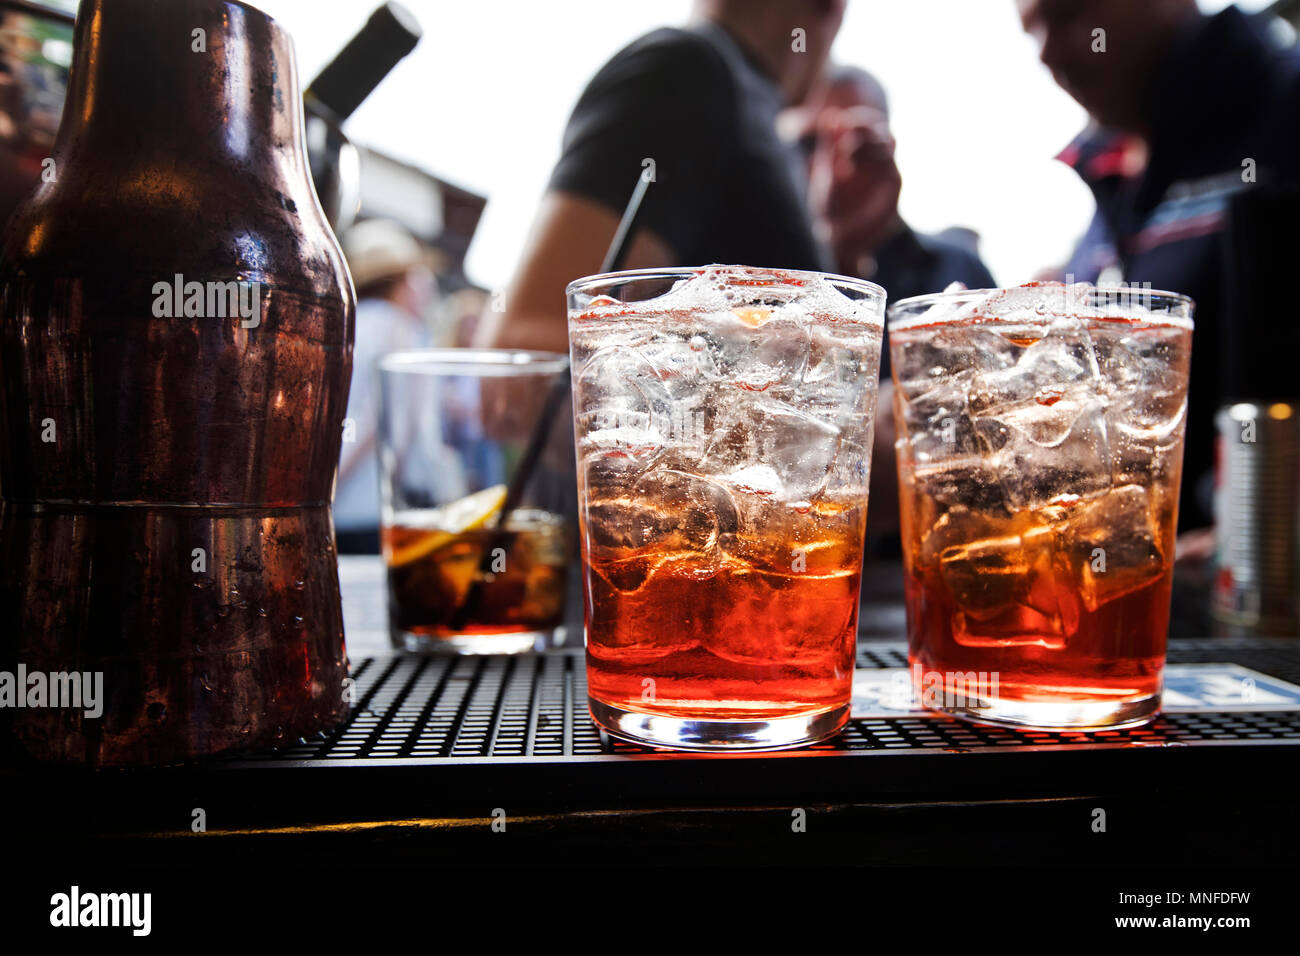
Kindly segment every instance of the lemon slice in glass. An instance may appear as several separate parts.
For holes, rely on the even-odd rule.
[[[732,314],[745,325],[751,328],[758,328],[765,324],[772,316],[773,310],[769,308],[755,307],[740,307],[732,309]]]
[[[452,502],[427,515],[426,520],[432,526],[428,532],[412,542],[394,550],[388,557],[389,567],[399,567],[413,562],[428,555],[449,543],[459,534],[485,527],[501,513],[507,493],[507,485],[501,484],[489,487]]]

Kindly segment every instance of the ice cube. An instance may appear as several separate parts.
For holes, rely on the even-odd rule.
[[[789,310],[776,310],[762,322],[756,324],[741,317],[749,313],[730,310],[709,317],[702,337],[707,343],[718,375],[739,390],[746,392],[765,392],[770,389],[785,398],[792,396],[802,378],[810,354],[810,324],[806,315]]]
[[[1024,345],[993,326],[972,325],[960,330],[960,341],[963,347],[973,350],[976,360],[976,367],[987,372],[1012,367],[1020,360]]]
[[[870,435],[866,435],[866,442],[862,445],[842,437],[837,449],[825,495],[838,500],[851,499],[864,499],[868,489],[872,447]]]
[[[719,481],[750,495],[781,497],[784,487],[780,477],[771,466],[763,464],[745,466],[727,474],[718,476]]]
[[[1167,445],[1180,434],[1186,412],[1187,355],[1184,329],[1148,328],[1134,330],[1126,334],[1102,333],[1095,336],[1098,359],[1111,401],[1113,422],[1120,433],[1155,445]]]
[[[1012,509],[1038,509],[1064,493],[1088,497],[1103,493],[1111,487],[1112,473],[1110,443],[1104,404],[1090,395],[1079,404],[1062,402],[1061,407],[1040,418],[1022,409],[1003,411],[1000,419],[982,421],[983,433],[992,431],[995,420],[1002,443],[995,461],[1005,498]]]
[[[939,554],[941,573],[958,608],[958,615],[972,617],[979,622],[1000,618],[1013,607],[1021,590],[1021,580],[1028,574],[1030,565],[1018,534],[1001,537],[971,540],[945,548]]]
[[[1005,342],[995,332],[964,328],[927,330],[922,333],[902,333],[895,336],[891,347],[897,355],[894,367],[903,397],[911,401],[960,378],[964,388],[969,377],[987,359],[989,368],[999,369],[1015,362],[1012,356],[999,357],[998,351]]]
[[[1060,650],[1079,625],[1079,610],[1071,591],[1059,582],[1053,560],[1053,534],[1049,527],[1037,526],[1015,533],[975,540],[949,547],[939,553],[940,572],[956,606],[951,620],[955,642],[972,647],[1038,646]]]
[[[665,557],[682,554],[705,559],[699,566],[708,566],[708,559],[718,557],[719,535],[734,532],[738,518],[729,490],[706,478],[669,469],[656,468],[636,481],[627,493],[596,498],[587,504],[585,514],[589,553],[593,565],[618,572],[622,577],[609,583],[621,590],[637,590]]]
[[[811,330],[809,360],[797,390],[797,399],[800,405],[844,427],[849,419],[868,412],[867,399],[874,396],[875,389],[863,388],[862,383],[875,381],[879,371],[880,335],[873,331],[847,331],[815,325]]]
[[[706,338],[698,334],[686,336],[663,334],[643,346],[639,351],[671,399],[677,402],[703,398],[702,391],[706,386],[720,377]]]
[[[996,456],[983,456],[976,454],[946,461],[940,464],[916,464],[911,471],[911,479],[920,493],[945,507],[959,506],[997,515],[1007,515],[1007,511],[999,465],[1001,460]]]
[[[917,562],[927,567],[940,565],[940,556],[951,549],[976,541],[998,536],[998,531],[1005,523],[1000,523],[986,513],[962,504],[955,504],[945,511],[923,536]]]
[[[975,308],[978,312],[997,315],[1004,323],[1014,325],[1017,321],[1039,326],[1045,317],[1067,316],[1082,317],[1098,312],[1092,304],[1094,287],[1087,283],[1032,282],[1018,287],[993,291]]]
[[[765,395],[750,395],[733,403],[715,431],[701,465],[702,470],[746,494],[778,495],[789,501],[812,499],[824,488],[838,448],[841,430],[819,417]]]
[[[656,381],[646,389],[650,402],[653,425],[664,440],[663,454],[658,463],[667,467],[691,471],[696,469],[707,447],[719,404],[728,398],[712,358],[707,341],[699,334],[661,335],[641,350],[648,366],[653,369]]]
[[[589,568],[617,591],[628,594],[634,593],[642,587],[653,573],[668,559],[668,555],[641,552],[622,557],[606,559],[595,559],[589,562]],[[598,514],[598,520],[604,520],[605,515]]]
[[[1067,439],[1080,415],[1092,410],[1103,411],[1100,398],[1089,388],[1072,387],[1067,389],[1045,388],[1036,393],[1032,400],[1018,405],[1004,406],[991,415],[974,416],[974,428],[986,447],[995,450],[1004,447],[1010,439],[1021,438],[1042,448],[1057,448]]]
[[[975,375],[971,387],[969,401],[973,414],[996,413],[1004,408],[1034,404],[1048,406],[1067,393],[1078,394],[1086,391],[1102,395],[1102,382],[1090,334],[1084,322],[1061,317],[1053,322],[1044,334],[1030,345],[1025,346],[1014,366],[990,370],[982,367]]]
[[[1085,606],[1094,612],[1105,603],[1148,586],[1166,573],[1168,566],[1161,548],[1161,538],[1150,494],[1146,488],[1136,485],[1117,487],[1103,496],[1081,501],[1068,510],[1061,531],[1061,552],[1073,573]]]
[[[901,420],[897,423],[899,434],[910,442],[912,455],[919,464],[945,461],[970,454],[978,449],[967,405],[967,397],[973,373],[965,372],[937,381],[929,391],[902,404]]]
[[[611,468],[617,463],[624,471],[633,472],[647,469],[662,451],[666,438],[660,428],[663,416],[655,411],[670,406],[669,397],[656,375],[655,370],[638,350],[615,346],[598,351],[583,367],[575,383],[577,405],[582,411],[577,418],[578,446],[580,455],[608,457]]]

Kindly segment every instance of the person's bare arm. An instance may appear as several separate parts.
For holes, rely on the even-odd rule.
[[[568,352],[568,338],[564,288],[571,280],[598,272],[622,216],[600,203],[572,194],[552,190],[545,195],[516,273],[506,291],[503,312],[487,311],[475,336],[475,345]],[[669,245],[646,228],[636,229],[622,269],[672,266],[677,260]]]

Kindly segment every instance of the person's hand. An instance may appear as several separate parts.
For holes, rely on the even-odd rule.
[[[841,262],[850,262],[861,256],[873,254],[901,225],[897,210],[902,178],[894,159],[895,145],[885,114],[871,107],[859,106],[846,109],[826,108],[817,122],[817,137],[810,168],[810,200],[826,240]]]

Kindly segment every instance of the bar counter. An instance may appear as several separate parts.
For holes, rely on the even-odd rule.
[[[1131,862],[1137,838],[1145,860],[1171,866],[1232,866],[1293,859],[1300,829],[1294,809],[1300,786],[1291,772],[1300,744],[1300,707],[1173,709],[1145,728],[1092,734],[1039,733],[981,726],[918,712],[859,716],[833,741],[795,752],[719,757],[649,751],[599,734],[587,716],[581,638],[541,655],[448,658],[393,655],[387,641],[382,565],[377,558],[344,557],[340,563],[346,626],[356,697],[348,723],[333,734],[276,753],[222,758],[190,766],[142,770],[68,771],[8,760],[3,773],[31,825],[18,837],[99,859],[172,866],[219,866],[271,851],[277,859],[357,864],[561,865],[614,846],[625,863],[951,865],[963,834],[998,834],[960,862],[972,865],[1107,867]],[[1178,582],[1170,665],[1227,662],[1300,685],[1300,641],[1199,635],[1201,584],[1194,578]],[[906,666],[900,569],[870,564],[866,573],[858,655],[858,674]]]

